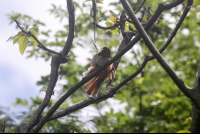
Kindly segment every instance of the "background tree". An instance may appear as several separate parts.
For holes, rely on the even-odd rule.
[[[51,66],[52,70],[51,75],[43,76],[37,84],[43,86],[43,90],[47,88],[45,99],[37,98],[32,98],[29,104],[27,100],[17,99],[15,105],[30,106],[30,112],[17,117],[23,122],[20,132],[26,132],[30,131],[39,132],[68,132],[73,129],[78,132],[91,132],[83,127],[86,122],[84,122],[78,118],[79,112],[78,110],[91,104],[99,111],[100,115],[87,122],[93,122],[94,132],[176,132],[179,130],[191,130],[191,124],[183,124],[184,120],[192,115],[192,132],[199,132],[198,119],[199,95],[198,80],[195,85],[199,57],[196,55],[199,51],[199,24],[198,9],[200,2],[190,0],[186,1],[180,0],[163,2],[162,0],[154,1],[128,1],[134,11],[139,10],[137,17],[144,27],[156,48],[161,50],[163,57],[176,72],[169,72],[168,65],[163,65],[164,60],[159,61],[160,55],[156,55],[156,52],[149,50],[146,45],[152,50],[151,45],[141,28],[134,19],[134,14],[130,11],[128,7],[124,8],[127,12],[130,18],[126,17],[122,7],[128,5],[126,0],[109,3],[115,7],[111,16],[110,22],[108,22],[110,15],[106,15],[110,9],[104,11],[96,5],[98,10],[96,29],[96,40],[98,47],[105,46],[111,48],[113,59],[108,63],[115,62],[117,73],[113,82],[112,88],[106,93],[107,84],[112,81],[105,81],[100,91],[102,93],[95,99],[90,98],[78,88],[107,66],[98,70],[87,78],[80,81],[79,77],[90,65],[90,59],[88,59],[88,65],[84,67],[78,64],[75,59],[76,55],[73,53],[78,45],[84,48],[93,47],[91,53],[96,53],[96,49],[91,45],[94,43],[87,38],[93,35],[93,25],[91,17],[87,11],[91,11],[92,18],[95,15],[94,6],[89,6],[92,2],[84,2],[80,4],[75,1],[67,0],[68,12],[64,9],[54,6],[49,11],[61,19],[69,15],[69,23],[64,26],[63,31],[56,32],[54,42],[48,42],[49,31],[45,32],[35,28],[34,31],[47,36],[47,40],[40,40],[41,44],[36,40],[30,40],[30,46],[32,50],[28,52],[30,57],[35,56],[47,59],[52,58]],[[14,13],[8,15],[12,23],[17,19],[16,23],[22,30],[31,28],[35,26],[44,25],[41,21],[36,21],[29,16]],[[64,94],[60,100],[50,100],[55,85],[57,78],[67,80],[67,85],[63,85],[61,95]],[[112,97],[122,103],[126,102],[127,105],[124,112],[119,112],[115,113],[107,101],[102,101]],[[171,15],[176,21],[172,23],[164,19],[166,14]],[[19,131],[19,126],[7,127],[8,131]],[[111,110],[105,113],[100,113],[105,106],[109,106]],[[51,50],[54,54],[50,53],[47,48],[52,50],[55,46],[60,53]],[[139,33],[144,38],[139,42],[140,37],[136,34]],[[130,56],[123,56],[127,50]],[[149,52],[153,54],[157,60],[152,60],[153,58]],[[77,11],[74,19],[73,10]],[[97,23],[101,18],[105,19],[99,23]],[[105,28],[104,22],[110,28]],[[67,115],[67,118],[58,118]],[[186,16],[190,9],[190,15]],[[37,42],[39,46],[33,46]],[[10,121],[7,125],[13,125]],[[186,85],[194,88],[190,89]],[[164,70],[159,63],[165,68]],[[118,60],[122,56],[121,61]],[[32,34],[27,35],[32,37]],[[72,4],[74,4],[74,10]],[[106,29],[107,31],[101,29]]]

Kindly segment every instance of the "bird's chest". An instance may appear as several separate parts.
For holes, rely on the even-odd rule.
[[[110,59],[99,56],[95,55],[92,59],[91,63],[95,68],[99,68],[105,65],[105,63]]]

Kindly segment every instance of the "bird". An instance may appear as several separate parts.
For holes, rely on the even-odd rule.
[[[115,76],[115,70],[113,64],[113,63],[104,70],[97,75],[95,76],[81,87],[84,89],[87,89],[88,86],[90,86],[86,92],[89,95],[93,94],[91,95],[95,98],[96,98],[99,90],[101,86],[104,81],[108,76],[110,73],[110,78],[114,78],[112,77]],[[91,61],[91,67],[85,72],[83,74],[82,78],[86,77],[87,76],[93,72],[97,69],[105,65],[110,59],[111,52],[109,48],[107,47],[102,47],[100,52],[94,55]]]

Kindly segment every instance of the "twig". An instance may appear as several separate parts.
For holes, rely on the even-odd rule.
[[[101,29],[106,30],[118,27],[120,25],[118,24],[114,24],[113,26],[107,27],[100,26],[99,24],[96,24],[96,27]]]
[[[93,22],[94,26],[94,40],[93,44],[97,51],[98,54],[98,49],[96,45],[96,35],[95,37],[96,33],[96,22],[97,24],[96,19],[96,15],[97,9],[96,8],[96,4],[95,0],[92,0],[92,3],[93,7],[92,5],[93,10],[92,8],[93,12],[94,24]]]
[[[28,35],[32,36],[38,43],[38,47],[42,48],[42,49],[47,51],[51,53],[57,54],[57,55],[61,56],[63,55],[59,53],[54,51],[47,48],[34,36],[31,32],[27,32],[22,28],[17,20],[13,20],[15,21],[17,25],[21,30],[22,31]]]
[[[140,6],[135,12],[136,15],[137,13],[140,9],[141,9],[144,4],[145,4],[146,0],[144,0],[142,4]]]

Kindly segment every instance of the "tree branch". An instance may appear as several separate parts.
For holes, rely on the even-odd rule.
[[[194,133],[200,133],[200,108],[199,110],[200,104],[200,86],[199,82],[200,74],[200,60],[199,58],[198,69],[197,74],[197,78],[194,89],[193,88],[191,93],[194,98],[198,104],[198,108],[195,103],[192,103],[192,117],[191,128],[191,132]]]
[[[180,27],[184,20],[190,10],[190,6],[192,5],[191,2],[188,2],[188,3],[185,9],[184,10],[183,14],[182,14],[180,19],[177,24],[172,33],[165,44],[159,51],[161,53],[164,51],[171,42],[175,36]],[[155,58],[152,54],[152,56],[149,56],[150,60],[153,60]]]
[[[47,48],[34,36],[31,32],[27,32],[22,28],[17,20],[13,20],[15,21],[17,25],[20,29],[22,31],[28,35],[32,36],[37,42],[38,43],[38,47],[51,53],[53,53],[61,56],[61,54],[52,50],[51,50]]]
[[[38,109],[41,107],[44,108],[46,107],[50,99],[54,88],[57,81],[58,75],[58,70],[60,63],[64,63],[61,58],[55,55],[52,59],[52,67],[51,71],[50,80],[46,94],[46,95],[42,103]],[[68,54],[71,48],[74,36],[75,18],[74,9],[74,5],[72,0],[66,0],[69,14],[69,32],[67,40],[63,49],[61,53],[62,53],[63,57],[66,57]],[[45,120],[46,118],[50,118],[47,113],[44,118],[43,117],[37,126],[36,125],[35,131],[36,133],[42,128],[46,121]],[[45,109],[42,109],[42,111],[40,110],[41,112]],[[40,112],[38,115],[41,114]],[[37,109],[36,113],[38,111]]]
[[[67,40],[63,49],[61,53],[62,53],[62,54],[65,58],[68,54],[71,48],[74,36],[75,22],[75,16],[74,9],[74,5],[72,0],[66,0],[67,4],[68,11],[69,15],[69,32]]]
[[[3,122],[3,126],[2,133],[5,133],[6,127],[6,122]]]
[[[190,88],[186,86],[182,80],[178,77],[174,71],[166,62],[157,50],[154,45],[151,41],[143,28],[139,22],[127,1],[128,0],[120,0],[124,8],[127,12],[129,16],[133,22],[136,27],[137,30],[140,34],[145,42],[146,45],[154,56],[165,70],[175,83],[179,88],[186,96],[192,100],[194,100],[191,95],[190,91],[189,90]],[[177,3],[177,1],[180,1],[181,3],[181,0],[178,0],[172,3]],[[183,3],[183,0],[182,1]]]

